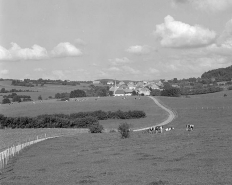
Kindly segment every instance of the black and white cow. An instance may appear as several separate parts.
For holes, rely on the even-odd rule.
[[[169,131],[174,130],[174,127],[168,127],[170,128],[166,128],[165,131]]]
[[[162,133],[163,131],[163,126],[156,126],[155,129],[155,133]]]
[[[187,124],[189,125],[186,125],[186,130],[188,131],[192,131],[194,127],[195,126],[191,124]]]

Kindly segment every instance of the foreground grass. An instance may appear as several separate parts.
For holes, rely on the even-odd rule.
[[[185,107],[190,107],[191,103],[202,104],[202,101],[210,102],[213,106],[218,106],[218,102],[223,102],[230,106],[230,101],[218,100],[218,98],[205,97],[206,96],[196,98],[192,97],[190,99],[164,98],[160,98],[166,104],[171,107],[176,109],[179,117],[167,126],[174,126],[175,130],[161,134],[147,134],[140,132],[132,133],[130,139],[120,139],[119,133],[87,134],[79,134],[74,137],[64,137],[52,140],[48,140],[27,149],[13,160],[8,167],[3,173],[0,181],[2,185],[13,184],[21,184],[25,185],[30,184],[95,184],[103,185],[114,184],[138,184],[153,185],[174,184],[193,185],[191,184],[204,185],[216,185],[220,184],[227,185],[231,184],[232,180],[232,151],[231,140],[232,136],[231,129],[232,125],[231,120],[231,109],[216,109],[210,110],[190,109]],[[186,124],[195,124],[194,132],[188,132],[184,129]]]

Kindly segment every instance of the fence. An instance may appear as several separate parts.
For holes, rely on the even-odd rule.
[[[10,147],[0,153],[0,170],[2,170],[7,164],[10,158],[14,157],[17,154],[23,149],[24,149],[24,148],[36,143],[43,141],[47,139],[53,138],[60,137],[60,136],[47,137],[45,133],[45,136],[43,138],[39,138],[37,135],[37,139],[32,141],[30,141],[20,144],[19,145]]]

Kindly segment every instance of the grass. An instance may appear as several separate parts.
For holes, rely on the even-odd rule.
[[[49,100],[41,102],[37,101],[34,105],[32,102],[21,103],[17,103],[12,105],[5,104],[7,105],[0,105],[1,113],[7,116],[35,116],[43,114],[47,114],[60,113],[68,114],[78,112],[83,112],[99,110],[108,111],[115,111],[120,110],[124,111],[135,110],[142,110],[146,113],[147,117],[142,119],[118,120],[112,119],[114,120],[103,120],[99,122],[105,127],[103,128],[118,128],[119,124],[126,121],[132,128],[136,128],[154,125],[165,119],[167,117],[167,113],[156,105],[151,99],[147,97],[143,97],[139,100],[138,98],[131,97],[127,97],[125,100],[120,97],[103,97],[99,98],[87,98],[87,100],[80,102],[72,100],[68,102],[64,102],[53,100]]]
[[[34,100],[38,100],[38,96],[41,95],[43,99],[48,99],[49,95],[50,96],[54,97],[56,93],[61,93],[68,92],[68,93],[74,90],[79,89],[88,89],[88,85],[79,85],[75,86],[65,85],[59,85],[45,84],[42,88],[39,84],[39,86],[32,87],[14,86],[11,85],[11,81],[9,80],[7,81],[0,81],[0,89],[4,88],[7,90],[15,89],[19,90],[20,89],[24,90],[39,91],[37,92],[15,92],[19,95],[30,95],[33,101]],[[12,93],[0,93],[0,101],[1,102],[3,98],[3,95],[7,95]]]
[[[121,139],[119,133],[87,134],[81,134],[71,137],[64,137],[48,140],[28,148],[13,160],[8,167],[3,173],[0,182],[2,185],[11,184],[21,184],[25,185],[30,184],[93,184],[106,185],[110,184],[145,185],[175,185],[179,184],[188,185],[216,185],[220,184],[227,185],[231,184],[232,180],[232,144],[231,146],[232,136],[231,128],[232,124],[231,108],[219,109],[194,109],[196,105],[203,106],[211,106],[216,107],[223,106],[231,107],[231,94],[228,92],[227,100],[219,93],[188,98],[176,98],[158,97],[161,101],[178,112],[178,117],[166,127],[173,126],[175,130],[158,134],[146,134],[142,132],[137,132],[131,133],[131,137],[127,139]],[[188,132],[184,129],[186,124],[195,124],[193,132]]]

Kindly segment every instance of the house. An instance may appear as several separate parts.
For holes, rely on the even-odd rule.
[[[136,87],[143,87],[143,85],[144,87],[143,82],[138,82],[136,85]]]
[[[142,95],[142,94],[146,96],[149,96],[150,94],[150,90],[147,88],[140,88],[138,92],[138,94]]]
[[[114,82],[113,81],[109,81],[108,80],[107,85],[114,85]]]
[[[125,91],[121,89],[117,89],[114,94],[114,96],[125,96]]]
[[[227,81],[223,81],[221,82],[217,82],[217,85],[220,86],[226,85]]]
[[[153,84],[151,84],[150,87],[152,89],[161,89],[157,86],[159,85]]]
[[[113,91],[113,92],[117,90],[119,88],[117,87],[112,86],[109,90],[109,91]]]
[[[172,84],[171,86],[175,88],[179,88],[181,87],[177,84]]]
[[[120,81],[118,85],[120,86],[121,85],[126,84],[122,81]]]
[[[123,84],[119,86],[119,88],[124,89],[128,89],[128,86],[125,84]]]
[[[125,96],[131,96],[133,91],[134,90],[129,89],[125,89],[124,92],[125,92]]]
[[[132,90],[135,90],[136,86],[132,84],[128,84],[128,88]]]

